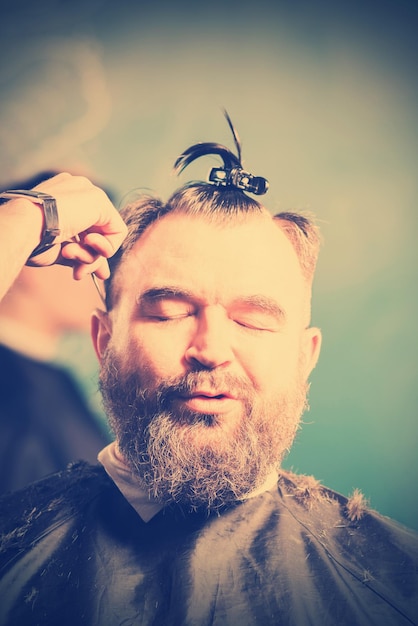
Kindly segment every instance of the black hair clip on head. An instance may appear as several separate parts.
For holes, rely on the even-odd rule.
[[[226,170],[222,168],[212,168],[212,169],[209,175],[209,182],[212,182],[217,185],[228,186],[232,186],[257,195],[262,195],[266,193],[269,185],[267,180],[265,178],[258,176],[254,176],[240,168],[233,168],[230,170]]]
[[[237,156],[223,145],[211,142],[195,144],[183,152],[177,159],[174,165],[174,171],[179,174],[193,161],[202,156],[213,154],[219,155],[223,161],[223,167],[212,168],[209,175],[209,181],[217,186],[234,187],[238,189],[258,195],[262,195],[267,192],[269,185],[268,181],[264,177],[254,176],[248,172],[243,170],[241,159],[241,146],[240,141],[228,113],[225,110],[224,113],[232,133],[237,151]]]

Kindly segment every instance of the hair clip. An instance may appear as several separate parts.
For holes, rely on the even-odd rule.
[[[266,193],[269,185],[267,180],[265,178],[258,176],[254,176],[240,168],[232,168],[230,171],[222,168],[212,168],[209,175],[209,182],[213,182],[215,184],[225,186],[232,186],[257,195],[262,195]]]
[[[258,195],[262,195],[267,192],[269,185],[268,181],[264,177],[254,176],[248,172],[243,170],[241,159],[241,144],[237,133],[228,114],[225,109],[224,114],[232,133],[237,152],[236,156],[231,150],[220,144],[211,142],[195,144],[183,152],[177,159],[174,165],[174,171],[179,174],[193,161],[202,156],[213,154],[220,156],[223,161],[223,167],[212,168],[209,174],[209,181],[217,186],[234,187],[238,189]]]

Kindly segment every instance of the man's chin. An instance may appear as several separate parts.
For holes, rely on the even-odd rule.
[[[229,441],[236,433],[242,423],[243,418],[242,411],[235,411],[211,413],[206,413],[194,411],[183,414],[181,419],[173,418],[173,429],[178,429],[179,432],[183,431],[182,435],[186,441],[196,445],[203,446],[207,445],[214,441],[221,443],[223,441]]]

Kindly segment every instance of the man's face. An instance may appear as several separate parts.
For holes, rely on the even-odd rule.
[[[293,440],[305,403],[307,378],[316,361],[320,340],[318,329],[306,329],[307,290],[295,252],[285,235],[269,216],[253,216],[220,224],[204,218],[173,214],[150,226],[124,260],[115,275],[116,303],[108,317],[100,317],[93,326],[96,348],[102,363],[102,391],[120,449],[131,468],[154,495],[163,501],[173,499],[196,506],[218,506],[241,497],[261,484],[272,470],[276,468]]]

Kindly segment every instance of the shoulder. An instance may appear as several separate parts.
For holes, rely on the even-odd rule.
[[[385,600],[395,606],[402,605],[406,602],[416,607],[418,592],[418,533],[387,517],[369,508],[367,501],[359,490],[355,490],[349,498],[323,486],[312,477],[285,472],[280,477],[279,484],[283,505],[293,519],[299,536],[302,536],[308,553],[322,553],[336,570],[345,572]]]
[[[349,498],[324,486],[312,476],[298,475],[291,472],[282,472],[279,481],[279,486],[284,504],[300,522],[311,528],[325,529],[330,527],[347,533],[351,537],[364,535],[368,537],[372,536],[376,537],[381,536],[392,541],[406,541],[418,547],[418,533],[387,517],[370,508],[367,498],[356,488]]]
[[[3,496],[0,500],[0,553],[29,543],[45,529],[78,513],[90,502],[101,494],[104,490],[113,488],[113,484],[101,466],[94,466],[84,462],[78,462],[68,466],[66,470],[58,472],[40,480],[21,490]]]

